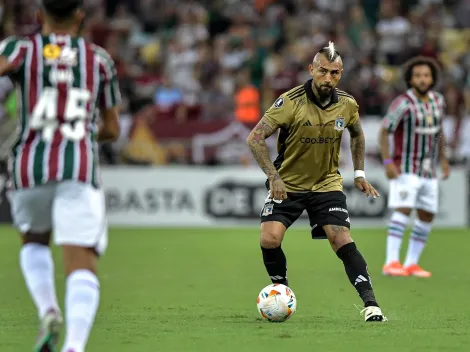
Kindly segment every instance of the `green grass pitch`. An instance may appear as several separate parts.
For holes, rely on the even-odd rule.
[[[100,263],[102,295],[100,308],[88,347],[90,352],[223,351],[414,351],[467,351],[470,340],[470,267],[469,263],[470,233],[466,230],[434,230],[421,263],[435,275],[430,279],[400,278],[384,278],[380,273],[384,256],[385,230],[352,230],[353,236],[368,262],[376,295],[390,321],[382,324],[365,324],[354,305],[362,303],[348,281],[342,264],[329,247],[327,241],[310,241],[308,230],[292,229],[287,233],[284,246],[288,258],[290,284],[298,299],[297,313],[286,323],[276,324],[261,321],[255,303],[258,292],[269,282],[261,260],[257,228],[212,229],[111,229],[109,250]],[[0,290],[0,352],[30,351],[36,332],[36,313],[25,288],[18,265],[19,240],[11,227],[0,227],[0,262],[2,268]],[[63,303],[64,275],[59,264],[56,274],[59,297]],[[60,261],[61,253],[55,249],[55,257]]]

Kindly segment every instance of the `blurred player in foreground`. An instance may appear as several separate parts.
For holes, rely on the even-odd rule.
[[[83,352],[99,305],[100,288],[97,276],[97,259],[107,248],[107,225],[103,193],[99,185],[97,150],[97,141],[115,140],[119,136],[118,107],[120,97],[114,63],[104,50],[86,41],[78,35],[84,19],[83,0],[42,0],[38,14],[42,27],[42,33],[26,37],[9,37],[0,44],[0,75],[8,74],[19,86],[21,106],[19,122],[20,133],[17,143],[13,146],[10,173],[12,214],[14,222],[21,233],[23,245],[20,252],[20,265],[28,289],[37,308],[41,323],[35,351],[55,351],[62,319],[56,296],[54,278],[54,265],[49,246],[52,232],[54,232],[54,242],[62,247],[66,282],[65,306],[66,318],[66,336],[62,352]],[[97,129],[97,111],[101,111],[102,127]]]
[[[272,282],[288,285],[286,257],[281,247],[285,232],[301,215],[305,209],[309,215],[312,239],[328,239],[332,248],[343,262],[350,281],[364,302],[363,312],[366,321],[382,321],[386,320],[377,303],[372,287],[365,260],[358,250],[350,235],[350,225],[345,195],[342,191],[342,178],[338,170],[341,139],[344,129],[348,129],[351,136],[351,147],[355,173],[355,186],[367,196],[375,197],[379,196],[374,188],[366,179],[364,168],[365,141],[358,113],[358,105],[352,96],[336,88],[343,71],[342,59],[335,49],[334,44],[330,42],[329,46],[322,49],[317,53],[309,67],[311,80],[281,95],[268,110],[249,136],[248,141],[249,146],[260,167],[268,177],[266,184],[269,191],[264,207],[261,212],[261,246],[264,263]],[[278,130],[278,156],[273,163],[270,159],[265,139]]]
[[[448,179],[450,171],[449,164],[445,154],[445,145],[441,122],[445,113],[445,103],[442,95],[432,90],[438,78],[438,66],[431,58],[417,57],[410,60],[405,66],[405,79],[409,89],[393,101],[384,120],[380,136],[381,153],[387,176],[390,180],[389,207],[394,210],[389,223],[387,241],[386,259],[382,274],[393,276],[414,276],[427,278],[431,276],[431,272],[422,269],[418,263],[430,233],[434,217],[438,210],[438,191],[437,166],[440,161],[443,179]],[[407,227],[412,209],[417,209],[417,218],[414,223],[404,264],[400,263],[399,255],[404,232]],[[393,150],[390,154],[389,135],[393,137]]]

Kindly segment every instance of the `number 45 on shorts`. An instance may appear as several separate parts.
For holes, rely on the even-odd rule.
[[[72,88],[67,91],[67,96],[63,118],[65,122],[59,125],[58,113],[59,91],[55,88],[48,87],[44,89],[43,93],[39,99],[32,113],[30,124],[31,129],[36,130],[42,130],[42,139],[47,142],[51,142],[58,127],[63,137],[70,140],[77,141],[85,138],[86,132],[87,106],[92,94],[86,89]]]

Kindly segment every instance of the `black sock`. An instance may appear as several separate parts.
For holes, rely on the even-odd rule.
[[[363,301],[365,306],[378,306],[372,287],[369,274],[368,274],[366,261],[356,247],[355,243],[353,242],[343,246],[337,251],[337,255],[343,262],[347,274],[351,283],[355,288]]]
[[[264,248],[261,246],[263,257],[264,264],[272,282],[273,283],[279,283],[288,286],[287,275],[287,264],[285,255],[281,247],[273,248]]]

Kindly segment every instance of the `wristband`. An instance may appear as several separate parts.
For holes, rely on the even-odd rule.
[[[355,170],[354,173],[354,178],[361,178],[359,177],[365,178],[365,172],[362,170]]]
[[[383,162],[384,167],[385,166],[393,163],[393,161],[390,157],[389,159],[385,159]]]

